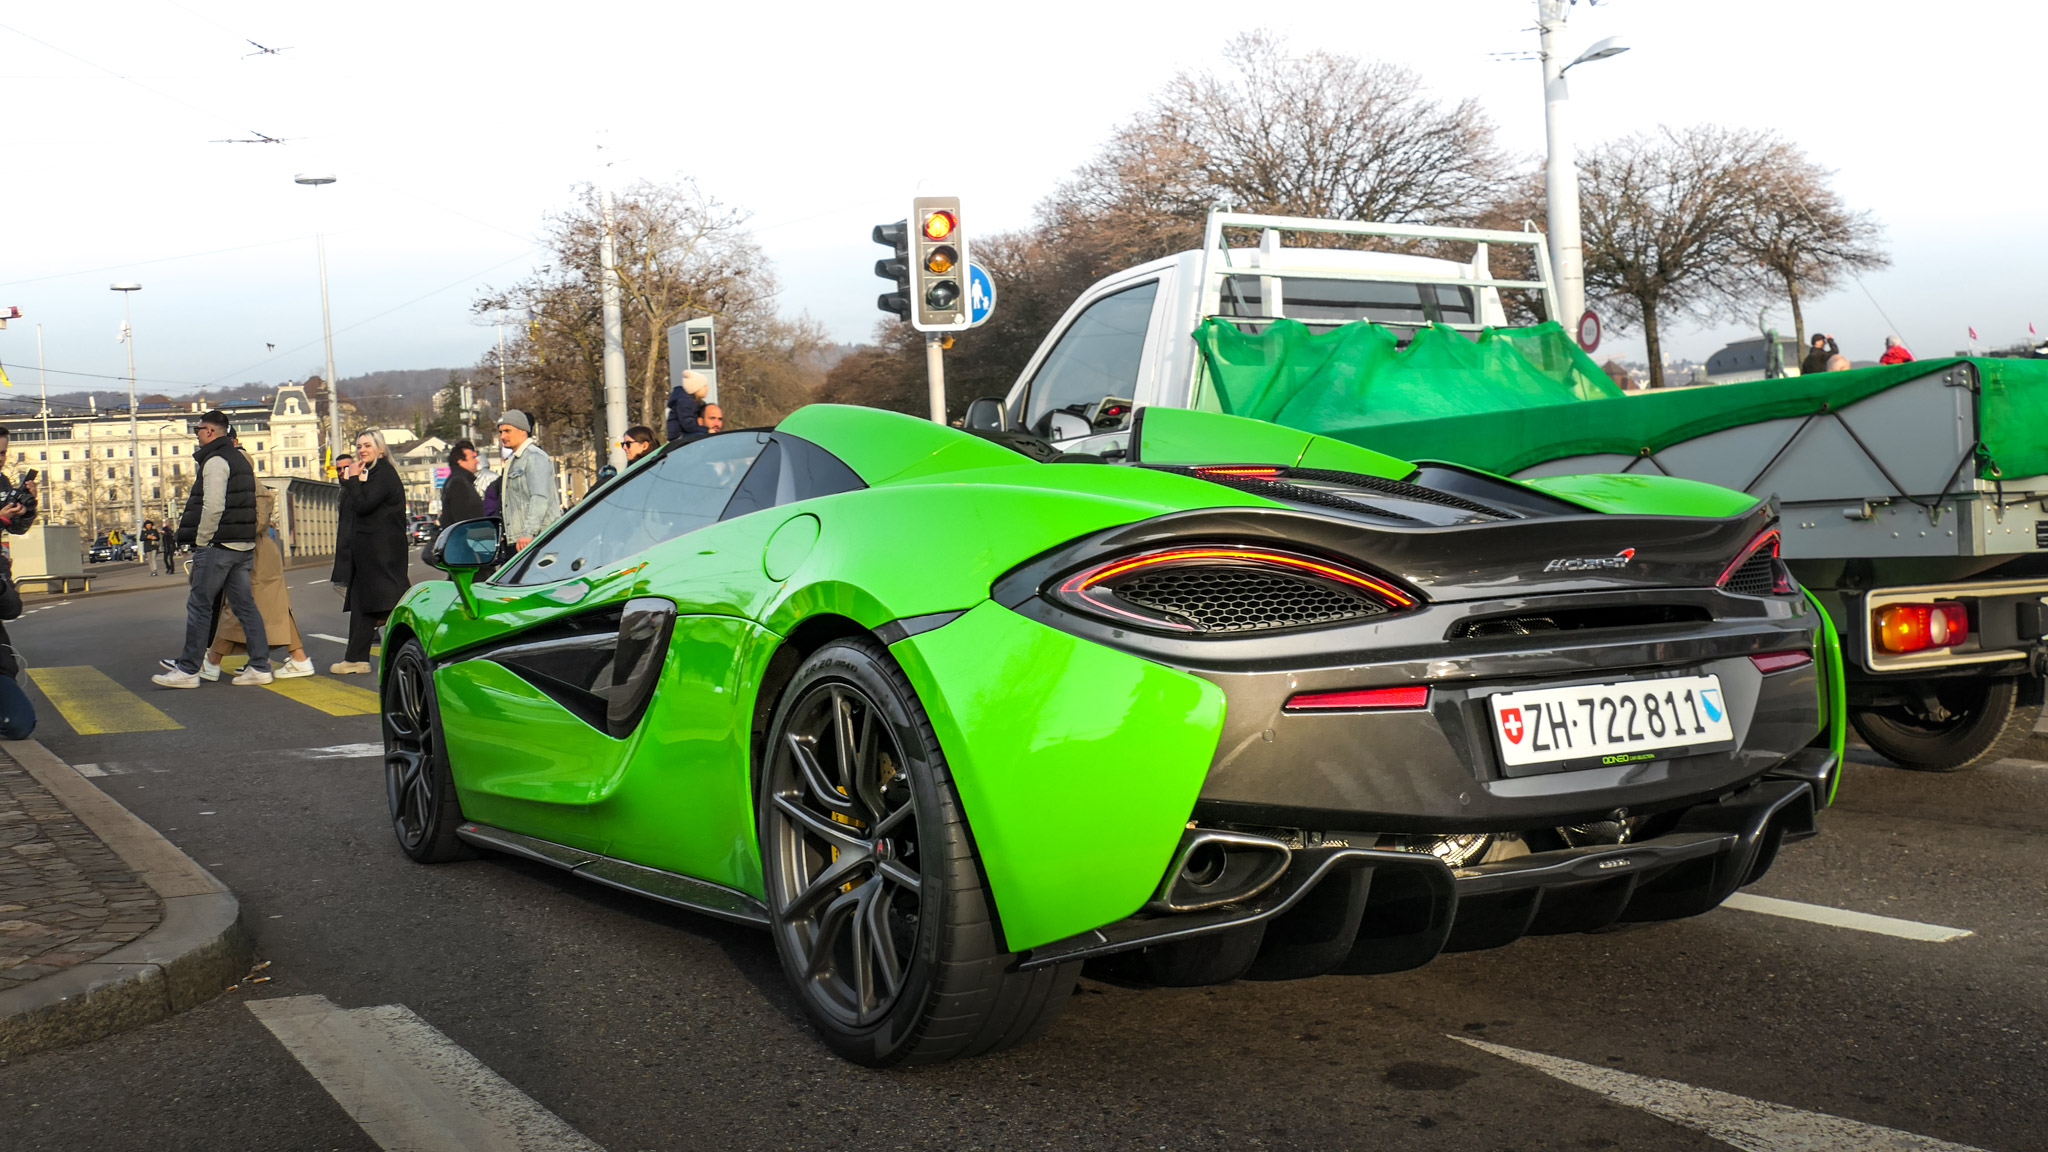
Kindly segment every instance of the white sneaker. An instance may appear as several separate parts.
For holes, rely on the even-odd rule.
[[[260,671],[246,666],[230,683],[237,685],[267,685],[273,681],[273,675],[270,671],[264,670]]]
[[[166,688],[193,689],[199,688],[200,680],[197,674],[174,669],[152,676],[153,682]]]
[[[280,679],[313,676],[317,670],[309,657],[301,660],[288,659],[281,664],[274,666],[273,671],[275,677]]]
[[[202,680],[209,682],[217,682],[220,678],[222,670],[221,665],[213,662],[203,655],[201,668],[197,674]]]

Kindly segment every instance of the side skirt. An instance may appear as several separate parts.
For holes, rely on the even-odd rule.
[[[667,904],[765,929],[770,923],[765,905],[744,892],[689,876],[655,869],[486,825],[466,823],[457,830],[458,837],[473,845],[538,861],[597,882]]]

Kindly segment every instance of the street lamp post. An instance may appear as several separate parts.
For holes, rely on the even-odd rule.
[[[117,282],[110,285],[110,289],[122,294],[124,315],[121,339],[126,348],[128,373],[130,388],[130,404],[129,408],[132,505],[132,529],[139,539],[142,518],[139,477],[139,433],[137,421],[137,396],[135,366],[133,352],[130,301],[133,292],[141,290],[142,285],[132,282]]]
[[[341,439],[338,382],[335,377],[335,369],[327,269],[324,244],[324,230],[316,230],[321,295],[326,379],[330,397],[330,450],[338,461]],[[300,173],[294,177],[295,183],[314,187],[335,183],[337,178],[331,174]]]
[[[1565,73],[1577,64],[1610,57],[1628,49],[1617,36],[1602,40],[1569,62],[1563,61],[1557,49],[1557,34],[1563,29],[1571,0],[1538,0],[1540,52],[1545,94],[1547,161],[1545,170],[1549,244],[1559,299],[1557,320],[1575,334],[1585,308],[1584,265],[1580,223],[1578,172],[1567,116],[1568,88]]]

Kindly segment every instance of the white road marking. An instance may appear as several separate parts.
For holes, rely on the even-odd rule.
[[[362,758],[383,756],[385,749],[382,743],[353,743],[321,747],[293,750],[290,754],[300,758],[313,759]]]
[[[91,763],[80,763],[72,766],[80,775],[88,777],[103,777],[108,774],[101,770],[98,765]]]
[[[401,1004],[341,1010],[323,996],[313,995],[250,1001],[247,1006],[379,1146],[389,1152],[601,1152],[601,1148],[519,1090]]]
[[[313,633],[312,637],[346,645],[348,640],[344,637],[340,637],[327,634]]]
[[[1499,1045],[1455,1035],[1457,1040],[1690,1129],[1747,1152],[1813,1152],[1824,1149],[1857,1149],[1861,1152],[1985,1152],[1977,1148],[1817,1112],[1811,1112],[1664,1079],[1658,1079]]]
[[[327,578],[318,578],[306,582],[306,586],[328,583]]]
[[[1925,942],[1946,942],[1974,935],[1973,931],[1743,893],[1735,893],[1722,902],[1724,907]]]

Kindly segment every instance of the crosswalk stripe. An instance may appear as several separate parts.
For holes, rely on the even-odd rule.
[[[77,734],[85,735],[182,729],[181,723],[90,665],[31,668],[30,677]]]
[[[247,1007],[377,1145],[388,1152],[434,1149],[449,1152],[604,1152],[603,1148],[573,1128],[402,1004],[343,1010],[319,994],[247,1001]]]
[[[1866,1152],[1983,1152],[1973,1147],[1864,1122],[1717,1091],[1667,1079],[1654,1078],[1454,1035],[1465,1044],[1543,1072],[1567,1083],[1652,1114],[1746,1152],[1810,1152],[1817,1149],[1857,1149]]]
[[[378,694],[370,689],[342,683],[329,677],[314,676],[274,680],[267,687],[271,691],[331,715],[340,716],[375,714],[381,709]]]

